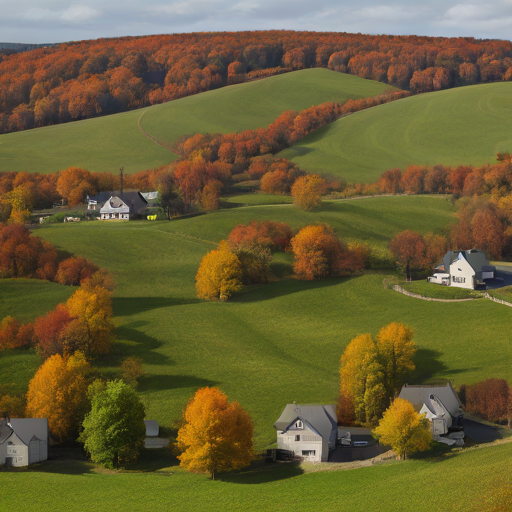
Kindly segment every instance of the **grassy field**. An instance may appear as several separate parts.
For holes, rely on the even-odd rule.
[[[171,222],[88,223],[46,226],[38,229],[36,233],[61,248],[90,258],[102,267],[113,270],[118,283],[113,302],[119,340],[112,355],[100,361],[106,376],[115,376],[121,360],[129,354],[143,357],[147,374],[141,381],[139,388],[148,408],[148,416],[157,419],[164,426],[171,426],[194,391],[203,385],[217,385],[249,410],[255,421],[257,448],[263,448],[275,440],[272,424],[286,402],[332,402],[337,394],[339,358],[350,339],[361,332],[375,332],[391,321],[403,321],[414,329],[419,349],[414,382],[450,378],[456,386],[491,376],[512,378],[509,327],[512,316],[510,309],[489,301],[477,301],[451,304],[430,303],[413,299],[384,288],[382,274],[311,282],[288,280],[247,288],[228,303],[208,303],[195,298],[194,279],[201,258],[238,223],[258,219],[271,219],[289,222],[296,228],[311,222],[329,222],[343,238],[364,240],[381,245],[386,245],[395,233],[409,227],[423,231],[439,229],[452,219],[453,206],[442,198],[401,196],[325,203],[318,213],[303,212],[292,205],[259,206],[223,210],[212,214]],[[20,357],[20,353],[14,352],[0,357],[0,373]]]
[[[512,378],[512,353],[510,345],[511,308],[483,300],[458,303],[439,303],[416,300],[384,288],[382,273],[308,283],[292,279],[247,288],[227,303],[199,301],[195,296],[194,277],[201,259],[238,223],[268,219],[290,222],[295,229],[312,222],[329,222],[342,238],[368,241],[384,247],[395,233],[408,227],[422,232],[439,230],[453,219],[454,207],[445,198],[399,196],[327,202],[316,212],[304,212],[292,205],[260,205],[229,209],[177,221],[111,223],[89,222],[43,226],[35,233],[64,250],[87,257],[113,272],[118,285],[113,300],[118,339],[112,354],[96,363],[107,378],[118,376],[120,361],[129,355],[142,357],[146,375],[140,379],[139,391],[147,409],[147,417],[157,419],[163,428],[171,429],[189,399],[198,387],[215,384],[249,411],[255,423],[256,450],[261,450],[275,442],[273,423],[286,403],[330,403],[337,397],[339,358],[353,336],[366,332],[376,334],[381,327],[395,320],[413,327],[418,348],[415,371],[409,383],[452,381],[455,387],[490,377]],[[223,475],[218,483],[180,470],[170,452],[147,452],[137,469],[157,472],[109,473],[83,462],[58,460],[23,471],[0,472],[0,503],[8,510],[20,507],[19,487],[30,482],[30,497],[24,510],[82,510],[85,495],[91,508],[144,511],[168,508],[183,510],[287,510],[300,505],[310,509],[377,510],[437,510],[425,497],[425,482],[435,482],[437,492],[443,493],[443,507],[462,510],[494,482],[496,474],[506,474],[510,467],[512,444],[426,460],[415,460],[347,471],[304,474],[300,466],[256,464],[250,471]],[[30,319],[68,297],[73,289],[34,281],[1,281],[3,301],[0,312]],[[34,351],[11,351],[0,353],[0,375],[3,383],[7,374],[22,390],[40,362]],[[289,268],[290,256],[279,255],[279,265]],[[40,292],[51,298],[43,303]]]
[[[427,280],[418,280],[420,281],[404,282],[397,283],[403,288],[408,291],[425,297],[450,300],[465,299],[477,299],[483,297],[482,293],[477,291],[449,286],[443,286],[438,284],[425,282]]]
[[[493,162],[498,151],[512,151],[512,83],[504,82],[451,89],[407,98],[350,115],[314,132],[293,147],[281,152],[280,156],[295,160],[304,170],[322,172],[340,176],[352,182],[373,182],[386,170],[397,167],[404,168],[411,164],[429,165],[440,164],[450,165],[469,164],[478,165]]]
[[[212,481],[205,476],[188,474],[176,467],[165,467],[154,473],[122,473],[98,472],[91,464],[58,460],[35,466],[27,471],[0,472],[0,500],[5,510],[21,510],[27,512],[84,511],[84,496],[87,501],[87,509],[117,511],[149,512],[164,510],[192,511],[207,510],[212,512],[278,510],[336,510],[390,512],[441,512],[447,509],[458,512],[482,511],[489,502],[494,486],[511,478],[512,442],[494,447],[470,450],[429,460],[411,460],[346,471],[326,471],[304,474],[300,468],[292,464],[273,464],[257,471],[245,471],[241,473],[221,475],[220,480]],[[442,497],[442,501],[426,498],[425,487],[427,482],[431,492]],[[22,498],[19,488],[27,489]]]
[[[222,88],[151,107],[124,113],[0,136],[0,171],[52,172],[72,166],[81,166],[93,171],[107,171],[116,172],[120,166],[124,166],[125,172],[130,173],[163,165],[172,162],[177,156],[144,136],[138,126],[138,119],[144,131],[159,140],[171,143],[183,135],[201,132],[229,132],[266,126],[287,109],[300,110],[323,102],[373,96],[392,88],[385,84],[319,68],[294,72],[248,83]]]

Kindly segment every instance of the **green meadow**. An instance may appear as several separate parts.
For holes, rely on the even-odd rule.
[[[350,182],[374,182],[385,170],[397,167],[404,168],[410,164],[427,165],[443,164],[448,165],[470,164],[479,165],[494,162],[498,151],[512,152],[512,82],[503,82],[450,89],[411,97],[352,114],[316,131],[279,155],[295,161],[306,171],[326,173],[345,178]]]
[[[227,235],[236,224],[268,219],[288,222],[296,229],[309,223],[326,222],[332,225],[342,239],[367,241],[378,246],[386,246],[395,233],[409,227],[423,232],[440,230],[454,220],[454,208],[446,198],[401,196],[325,202],[317,212],[304,212],[292,205],[275,205],[225,209],[206,215],[174,221],[111,223],[91,222],[72,225],[52,225],[39,228],[35,233],[63,250],[85,256],[114,273],[118,285],[113,300],[118,339],[113,354],[96,362],[106,377],[119,376],[120,361],[129,355],[142,357],[147,375],[141,379],[139,390],[145,401],[150,419],[155,417],[164,427],[171,427],[197,388],[208,385],[218,386],[248,409],[255,422],[257,449],[263,449],[275,440],[273,424],[286,402],[332,402],[337,396],[339,359],[346,345],[355,335],[365,332],[376,334],[381,327],[393,321],[404,322],[413,328],[419,349],[413,382],[451,379],[455,386],[476,381],[490,376],[511,378],[512,349],[509,332],[512,311],[507,307],[485,300],[448,304],[416,300],[384,288],[382,273],[305,283],[289,278],[268,284],[248,287],[227,303],[200,301],[195,296],[194,277],[202,257]],[[27,356],[21,380],[27,383],[39,363],[29,352],[13,351],[0,356],[0,372]],[[289,258],[280,256],[278,266],[283,274],[290,273]],[[35,299],[18,304],[20,311],[27,309]],[[57,286],[65,301],[69,289]]]
[[[82,511],[87,502],[87,509],[117,512],[151,512],[164,510],[224,512],[228,511],[295,510],[339,510],[355,512],[411,512],[440,512],[447,509],[457,512],[474,512],[489,509],[494,488],[501,481],[510,479],[512,452],[512,442],[493,447],[466,450],[460,453],[427,460],[410,460],[345,471],[324,471],[304,474],[300,468],[291,464],[273,464],[256,471],[220,475],[220,480],[210,481],[207,476],[188,474],[176,467],[162,467],[159,471],[143,473],[118,473],[97,471],[90,463],[59,461],[34,466],[28,471],[13,471],[0,473],[0,501],[5,510],[19,510],[23,498],[23,510],[27,512]],[[19,493],[20,488],[26,489],[22,498]],[[442,500],[436,500],[434,496],[442,496]]]
[[[274,423],[286,403],[329,403],[337,399],[339,358],[352,337],[365,332],[376,334],[381,327],[396,320],[413,328],[418,349],[412,383],[452,381],[455,387],[490,377],[512,378],[511,309],[484,299],[454,303],[427,302],[405,296],[383,287],[384,274],[377,273],[313,282],[298,281],[289,277],[269,284],[248,287],[225,303],[197,300],[193,281],[201,259],[239,223],[268,219],[289,222],[295,230],[309,223],[328,222],[344,240],[360,240],[384,248],[396,233],[407,228],[438,232],[455,220],[455,207],[443,196],[401,196],[329,201],[314,212],[303,212],[291,204],[261,204],[266,199],[271,203],[277,198],[260,196],[260,204],[220,210],[213,213],[175,221],[91,222],[47,225],[34,232],[60,249],[87,257],[113,273],[117,283],[113,303],[118,339],[111,354],[94,362],[105,378],[120,377],[119,363],[127,356],[142,357],[146,375],[140,379],[138,390],[146,406],[148,418],[157,419],[167,434],[171,432],[188,400],[200,386],[217,386],[249,411],[255,423],[255,450],[260,451],[275,443]],[[18,488],[30,485],[30,496],[24,511],[82,510],[85,495],[90,508],[143,511],[171,508],[182,510],[287,510],[292,508],[360,510],[432,510],[432,503],[425,499],[425,482],[435,482],[436,491],[443,494],[443,505],[457,511],[478,499],[495,483],[496,475],[510,471],[512,443],[500,446],[345,471],[324,471],[309,473],[298,465],[265,465],[261,460],[245,471],[224,474],[214,483],[207,476],[189,474],[179,468],[170,451],[144,451],[142,459],[131,471],[118,473],[99,470],[89,463],[59,458],[26,470],[0,472],[0,503],[8,510],[19,504]],[[74,288],[30,280],[0,280],[0,315],[11,314],[27,322],[69,297]],[[0,353],[0,375],[23,392],[41,361],[33,350]],[[289,255],[278,255],[276,267],[284,274],[291,272]]]
[[[118,114],[9,134],[0,135],[0,171],[54,172],[72,166],[79,166],[94,171],[106,171],[115,172],[123,165],[126,173],[131,173],[167,164],[178,158],[175,154],[146,137],[139,128],[138,123],[147,134],[166,144],[171,144],[183,135],[210,132],[230,132],[267,126],[285,110],[301,110],[326,101],[345,101],[351,98],[359,98],[378,95],[389,89],[395,89],[385,84],[319,68],[298,71],[243,84],[226,87],[146,108]]]

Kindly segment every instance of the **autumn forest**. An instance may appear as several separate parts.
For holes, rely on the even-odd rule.
[[[224,86],[300,69],[320,67],[386,83],[416,93],[445,89],[451,87],[512,79],[512,44],[508,41],[408,36],[373,36],[358,34],[284,31],[203,33],[119,38],[65,43],[24,53],[0,55],[0,133],[4,133],[76,120],[152,105]]]

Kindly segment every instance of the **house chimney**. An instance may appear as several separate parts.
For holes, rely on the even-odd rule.
[[[124,195],[123,194],[123,175],[124,167],[120,167],[119,171],[120,181],[120,196]]]

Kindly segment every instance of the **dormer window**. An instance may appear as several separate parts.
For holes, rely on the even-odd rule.
[[[303,429],[303,424],[301,420],[297,420],[296,424],[295,425],[297,429]]]

